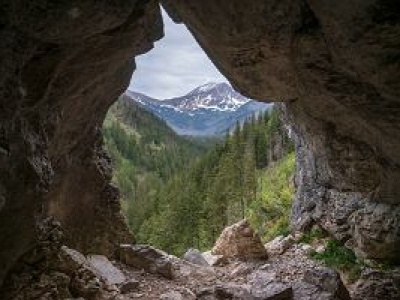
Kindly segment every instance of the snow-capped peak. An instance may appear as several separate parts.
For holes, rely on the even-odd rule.
[[[268,105],[255,102],[243,96],[237,92],[228,83],[209,83],[200,86],[183,96],[170,99],[162,100],[154,99],[142,94],[131,91],[124,93],[133,100],[166,121],[175,131],[181,134],[200,135],[208,135],[216,130],[223,132],[235,124],[237,120],[242,120],[254,113],[267,109]]]
[[[166,100],[165,102],[171,105],[175,106],[184,111],[192,111],[209,109],[215,111],[234,111],[243,105],[250,101],[250,99],[244,97],[238,93],[227,83],[216,83],[212,82],[198,87],[182,97]]]

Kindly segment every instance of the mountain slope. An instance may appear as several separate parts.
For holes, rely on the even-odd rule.
[[[111,156],[114,166],[114,174],[113,181],[121,191],[124,209],[132,229],[137,231],[148,212],[152,210],[151,196],[159,186],[189,163],[205,152],[208,146],[203,143],[192,141],[178,135],[164,122],[127,97],[122,95],[119,100],[111,107],[103,125],[103,134],[106,147]]]
[[[237,92],[229,85],[225,83],[209,83],[193,90],[185,96],[163,100],[161,101],[133,91],[127,91],[126,95],[146,109],[152,112],[165,121],[176,132],[181,135],[204,136],[214,136],[223,135],[235,125],[238,121],[241,122],[253,114],[265,111],[271,105],[251,100],[241,95]]]

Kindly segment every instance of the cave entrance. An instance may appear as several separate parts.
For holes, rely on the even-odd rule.
[[[210,249],[224,228],[243,219],[247,218],[265,240],[289,231],[289,215],[294,188],[290,181],[294,171],[294,160],[293,147],[279,116],[279,111],[269,104],[254,101],[236,92],[219,72],[185,26],[175,24],[163,10],[165,37],[148,53],[137,58],[137,70],[134,74],[128,89],[111,108],[104,123],[103,130],[106,147],[112,158],[114,169],[113,181],[121,190],[123,209],[138,242],[155,246],[175,255],[182,255],[188,248]]]

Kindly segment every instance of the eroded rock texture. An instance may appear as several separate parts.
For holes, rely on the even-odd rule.
[[[176,0],[162,0],[168,12],[177,22],[184,22],[218,67],[242,93],[259,100],[266,99],[284,101],[288,119],[292,124],[292,131],[296,138],[298,163],[297,178],[298,191],[293,212],[293,226],[300,227],[316,221],[337,238],[345,242],[364,257],[399,260],[400,238],[400,154],[400,17],[399,7],[394,0],[347,1],[307,0],[234,1],[211,0],[198,1]]]
[[[366,257],[398,260],[396,249],[400,249],[400,95],[399,76],[400,42],[399,7],[396,0],[354,0],[333,2],[326,0],[229,0],[162,0],[174,20],[184,22],[219,68],[242,93],[260,100],[282,100],[297,143],[298,169],[296,179],[298,189],[292,223],[297,227],[315,221]],[[0,1],[0,283],[12,265],[36,244],[43,221],[52,216],[59,221],[68,246],[84,252],[111,254],[114,244],[132,239],[119,211],[118,192],[109,182],[111,175],[109,159],[102,149],[100,127],[108,107],[125,88],[133,69],[132,58],[151,49],[153,42],[162,36],[161,18],[156,1],[132,0],[102,1],[88,0],[32,1],[24,0]]]
[[[5,275],[17,259],[37,243],[40,224],[49,216],[53,216],[59,221],[64,232],[65,242],[69,246],[84,252],[112,254],[114,244],[133,241],[121,214],[117,189],[109,184],[111,173],[110,160],[102,149],[101,126],[108,108],[126,88],[134,68],[133,57],[151,49],[154,41],[162,36],[162,24],[158,4],[154,1],[96,1],[92,0],[78,1],[0,1],[0,233],[0,286]]]

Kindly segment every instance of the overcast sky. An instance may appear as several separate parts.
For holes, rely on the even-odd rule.
[[[135,91],[143,93],[154,98],[163,99],[171,98],[183,95],[200,85],[209,82],[219,82],[227,80],[219,72],[200,47],[185,26],[181,24],[176,24],[169,18],[167,14],[163,11],[164,26],[165,36],[159,41],[155,43],[155,47],[149,52],[143,55],[136,57],[136,62],[137,66],[130,83],[129,89]]]

